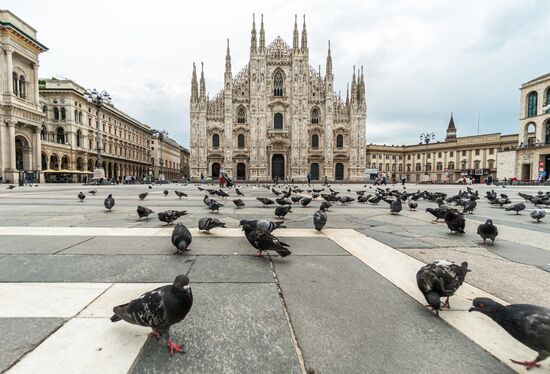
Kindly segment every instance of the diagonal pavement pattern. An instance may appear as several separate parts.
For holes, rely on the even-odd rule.
[[[65,185],[0,193],[0,296],[0,327],[3,350],[0,354],[0,370],[17,373],[40,372],[70,373],[183,372],[214,373],[358,373],[453,372],[500,373],[525,371],[508,359],[533,359],[536,354],[507,335],[502,329],[480,313],[468,313],[472,298],[485,295],[505,302],[530,302],[548,306],[548,298],[540,300],[540,295],[548,294],[549,249],[540,243],[545,234],[536,224],[520,222],[498,210],[481,209],[468,219],[467,234],[459,239],[447,234],[445,225],[433,225],[423,209],[431,204],[422,202],[417,212],[403,211],[400,216],[389,216],[387,206],[335,206],[329,210],[329,224],[321,234],[312,229],[311,217],[319,204],[306,208],[296,206],[286,218],[286,228],[274,233],[291,246],[293,254],[285,259],[274,255],[258,258],[236,225],[241,218],[272,218],[272,208],[261,208],[256,196],[272,197],[266,189],[244,187],[246,208],[234,211],[229,200],[218,216],[229,228],[213,230],[211,235],[197,233],[196,223],[200,217],[213,215],[206,210],[195,186],[168,186],[191,193],[188,199],[161,196],[162,187],[156,187],[143,203],[136,199],[146,186],[100,186],[98,195],[80,203],[75,199],[80,187]],[[178,273],[188,273],[195,298],[189,317],[172,329],[173,340],[184,343],[185,353],[170,356],[167,349],[148,337],[149,329],[109,320],[114,305],[124,303],[146,291],[173,281]],[[424,263],[439,258],[469,261],[473,271],[468,274],[467,282],[451,300],[452,309],[436,317],[424,307],[425,301],[416,286],[415,273]],[[170,238],[172,228],[161,225],[156,218],[137,223],[135,207],[140,204],[155,209],[186,209],[190,214],[180,219],[193,231],[192,251],[183,256],[174,256]],[[478,222],[497,214],[502,234],[493,248],[481,247],[474,233]],[[102,202],[107,193],[113,193],[118,202],[112,213],[104,213]],[[537,372],[550,372],[547,360]],[[342,193],[357,186],[338,186]]]

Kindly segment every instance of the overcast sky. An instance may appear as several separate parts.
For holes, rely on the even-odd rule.
[[[189,103],[192,62],[204,61],[208,91],[211,97],[222,88],[226,39],[230,38],[234,74],[248,62],[252,13],[264,14],[267,44],[279,34],[291,45],[294,14],[306,14],[311,66],[325,68],[327,40],[331,40],[336,90],[344,92],[351,77],[353,65],[364,65],[367,96],[367,142],[397,144],[417,142],[419,133],[432,130],[441,141],[452,110],[459,135],[477,134],[478,115],[480,119],[480,132],[517,133],[519,106],[519,86],[524,82],[550,71],[550,1],[543,0],[381,1],[364,0],[350,1],[189,1],[166,0],[155,1],[117,0],[84,2],[67,0],[6,0],[0,6],[9,9],[36,29],[39,40],[50,49],[41,56],[40,77],[59,76],[69,78],[86,87],[104,89],[111,93],[115,105],[135,118],[157,129],[166,129],[172,137],[185,146],[189,145]]]

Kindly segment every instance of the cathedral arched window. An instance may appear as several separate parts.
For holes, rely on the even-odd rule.
[[[538,96],[537,92],[532,91],[534,92],[529,93],[527,99],[527,117],[537,116],[537,106]]]
[[[244,148],[245,146],[245,138],[244,134],[239,134],[237,138],[237,144],[238,148]]]
[[[212,147],[215,148],[219,148],[220,139],[218,134],[213,134],[212,139]]]
[[[313,109],[311,113],[311,123],[314,124],[319,124],[319,112],[318,108],[313,108]]]
[[[19,97],[23,99],[27,98],[26,97],[26,81],[24,76],[22,74],[19,78]]]
[[[278,129],[282,130],[283,128],[283,117],[282,113],[275,113],[274,116],[274,129]]]
[[[336,137],[336,147],[339,148],[343,148],[344,144],[343,136],[342,134],[338,134]]]
[[[239,107],[237,114],[237,123],[242,124],[246,123],[246,113],[244,108],[243,107]]]
[[[313,134],[311,140],[311,147],[316,149],[317,148],[319,147],[319,136],[317,134]]]
[[[273,95],[276,96],[283,96],[283,92],[284,78],[283,72],[281,70],[277,70],[277,71],[274,76],[274,84]]]

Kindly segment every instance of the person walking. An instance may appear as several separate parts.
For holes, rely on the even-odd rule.
[[[328,178],[325,174],[324,178],[324,182],[323,186],[327,186],[328,184]]]
[[[404,187],[406,183],[407,178],[404,174],[401,178],[402,186]]]
[[[311,173],[308,173],[307,176],[308,186],[311,186]]]
[[[387,186],[387,177],[385,173],[382,173],[382,177],[381,175],[382,180],[382,184],[385,186]]]
[[[200,183],[201,185],[204,184],[205,177],[203,172],[202,174],[201,172],[200,179]]]

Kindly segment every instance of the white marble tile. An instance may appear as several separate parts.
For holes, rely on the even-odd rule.
[[[45,374],[49,373],[62,374],[99,373],[108,374],[127,373],[141,349],[147,338],[150,329],[120,322],[114,324],[107,318],[73,318],[49,337],[11,369],[8,373],[38,373]]]
[[[110,283],[0,283],[0,317],[4,318],[9,317],[56,317],[69,318],[74,316],[78,313],[92,301],[112,285]]]

